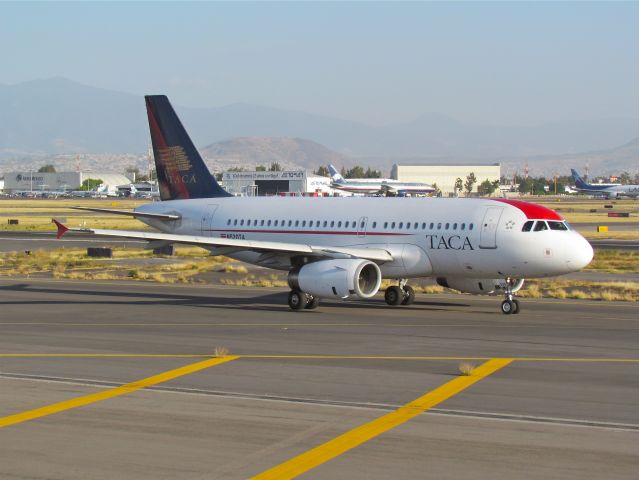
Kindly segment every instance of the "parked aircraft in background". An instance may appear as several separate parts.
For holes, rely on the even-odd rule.
[[[345,180],[333,165],[327,165],[332,179],[331,187],[337,189],[353,193],[358,193],[372,195],[402,196],[413,195],[426,195],[434,192],[435,190],[431,185],[420,183],[409,183],[398,181],[399,180],[377,178],[373,179],[367,179]]]
[[[462,199],[355,197],[234,197],[222,189],[208,170],[166,97],[146,96],[146,104],[162,201],[143,205],[132,211],[92,208],[88,210],[134,216],[161,232],[82,229],[100,236],[122,237],[147,240],[155,246],[177,243],[205,247],[214,255],[223,255],[260,266],[287,271],[290,288],[288,304],[292,310],[315,309],[322,298],[370,298],[378,292],[383,278],[396,279],[398,283],[385,289],[385,300],[390,305],[410,305],[415,299],[414,291],[407,283],[411,277],[434,277],[440,285],[472,294],[502,294],[501,311],[506,314],[518,313],[520,304],[514,297],[527,277],[551,277],[581,270],[592,260],[593,248],[554,211],[542,206],[515,200],[466,198]],[[57,221],[59,238],[69,229]]]
[[[575,182],[576,189],[581,193],[586,193],[598,196],[603,196],[610,199],[621,196],[632,197],[636,198],[639,194],[639,185],[606,184],[591,184],[584,181],[575,169],[571,169],[572,176]]]

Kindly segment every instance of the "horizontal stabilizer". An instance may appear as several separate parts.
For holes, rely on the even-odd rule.
[[[72,209],[80,210],[84,210],[110,214],[131,216],[135,217],[144,218],[149,218],[161,220],[177,220],[181,218],[181,216],[176,214],[167,214],[155,213],[139,212],[128,210],[111,209],[75,206],[71,206]]]

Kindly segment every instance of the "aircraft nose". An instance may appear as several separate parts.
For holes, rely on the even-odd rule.
[[[570,257],[569,264],[575,272],[584,268],[592,261],[594,253],[592,246],[586,239],[579,234],[576,233],[577,238],[575,240],[570,246]]]

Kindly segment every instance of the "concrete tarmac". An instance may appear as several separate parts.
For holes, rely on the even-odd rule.
[[[498,310],[500,299],[455,295],[419,295],[415,306],[388,308],[380,297],[367,302],[323,302],[316,311],[291,312],[286,305],[286,291],[274,289],[15,279],[1,279],[0,292],[0,478],[250,478],[378,418],[432,391],[440,392],[459,377],[460,363],[479,365],[496,357],[516,360],[389,431],[378,431],[361,445],[349,436],[349,449],[332,459],[294,464],[296,474],[261,478],[449,479],[470,478],[636,478],[639,459],[639,306],[631,303],[523,299],[520,315],[504,316]],[[240,358],[101,400],[77,406],[78,397],[113,391],[116,387],[204,361],[217,351]],[[47,407],[41,417],[29,418],[23,413],[62,402],[60,411]],[[3,419],[19,414],[16,423],[3,427]]]

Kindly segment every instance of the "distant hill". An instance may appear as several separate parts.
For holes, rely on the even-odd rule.
[[[518,169],[521,173],[527,161],[532,176],[555,173],[570,175],[570,167],[582,172],[587,164],[590,172],[599,175],[605,175],[618,174],[625,171],[635,174],[639,172],[639,137],[616,148],[573,154],[537,156],[508,162],[509,166]]]
[[[465,123],[437,113],[427,113],[411,121],[377,126],[302,112],[245,104],[235,104],[214,108],[195,108],[175,107],[198,147],[244,137],[261,137],[260,145],[246,145],[248,155],[261,163],[269,161],[258,159],[257,151],[269,158],[294,158],[293,146],[282,143],[268,147],[264,137],[308,139],[346,157],[370,159],[357,162],[388,170],[394,161],[425,159],[447,163],[475,161],[508,163],[537,162],[548,166],[547,157],[571,160],[570,156],[583,152],[593,152],[593,162],[606,152],[612,152],[621,166],[631,155],[613,148],[639,136],[639,119],[609,119],[555,123],[528,127],[490,126]],[[107,90],[84,85],[62,78],[54,78],[11,85],[0,85],[0,159],[17,159],[38,154],[43,156],[81,153],[144,154],[149,144],[145,107],[141,96]],[[307,158],[324,158],[317,152]],[[308,145],[299,151],[313,150]]]
[[[277,162],[284,168],[302,168],[315,171],[320,165],[326,165],[330,163],[340,165],[352,165],[354,160],[331,150],[320,144],[306,139],[282,137],[240,137],[211,144],[201,149],[201,153],[210,169],[218,171],[236,167],[251,169],[259,165],[269,166],[272,162]]]

